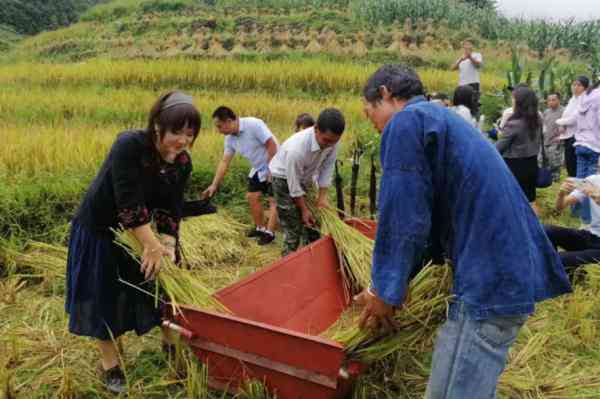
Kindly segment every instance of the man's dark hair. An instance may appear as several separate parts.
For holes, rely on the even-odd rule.
[[[458,86],[454,93],[453,100],[453,105],[456,106],[462,105],[469,109],[472,115],[476,115],[476,105],[475,90],[470,86],[468,85]]]
[[[318,130],[322,133],[329,133],[337,135],[341,135],[345,129],[345,120],[343,115],[338,109],[332,108],[327,108],[321,112],[317,120],[316,126]]]
[[[547,94],[547,98],[549,98],[549,97],[554,95],[555,97],[556,95],[559,100],[561,99],[561,94],[558,92],[550,92]]]
[[[213,112],[212,117],[213,119],[217,119],[223,122],[227,121],[228,120],[234,120],[238,118],[232,109],[226,106],[220,106]]]
[[[315,121],[313,117],[309,114],[307,113],[303,113],[299,115],[298,115],[295,121],[295,126],[296,130],[306,129],[315,125]]]
[[[409,100],[414,97],[425,94],[423,85],[419,77],[411,68],[397,64],[388,64],[379,68],[368,80],[363,90],[363,95],[366,100],[371,103],[375,103],[382,100],[382,96],[380,89],[383,85],[392,95],[392,97],[405,100]]]

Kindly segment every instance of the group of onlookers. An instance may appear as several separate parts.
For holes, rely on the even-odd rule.
[[[555,209],[558,214],[568,206],[573,214],[581,219],[582,225],[580,229],[572,229],[550,225],[546,226],[547,235],[554,245],[566,250],[560,254],[565,267],[571,274],[580,265],[600,261],[600,208],[596,201],[600,201],[600,175],[598,171],[600,152],[600,92],[599,83],[592,85],[588,76],[579,76],[571,83],[572,96],[564,107],[560,93],[552,92],[546,95],[546,109],[540,113],[537,94],[527,84],[521,83],[509,88],[512,94],[512,106],[504,111],[498,124],[488,133],[491,138],[497,139],[496,147],[516,179],[535,212],[539,214],[536,198],[536,189],[560,181],[562,165],[565,166],[568,178],[561,186]],[[483,133],[483,123],[479,118],[480,69],[483,65],[483,59],[480,53],[474,53],[472,42],[468,40],[463,43],[464,54],[453,64],[453,69],[459,70],[459,85],[450,104],[447,96],[442,93],[433,93],[429,100],[449,107]],[[545,175],[548,182],[543,182]]]

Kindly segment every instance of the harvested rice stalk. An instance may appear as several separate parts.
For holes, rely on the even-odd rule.
[[[256,380],[249,380],[240,388],[240,392],[235,397],[235,399],[276,399],[276,396],[271,395],[268,390],[265,386],[263,382]]]
[[[51,245],[32,241],[27,244],[25,252],[20,252],[13,249],[5,249],[5,257],[10,258],[15,265],[17,270],[22,277],[31,278],[41,278],[43,287],[47,292],[54,293],[63,293],[65,285],[65,271],[67,260],[67,248],[59,245]]]
[[[377,339],[374,331],[362,330],[358,327],[358,318],[356,310],[350,310],[354,314],[352,323],[343,320],[341,325],[336,325],[326,333],[326,336],[344,345],[348,353],[364,361],[370,362],[380,360],[397,351],[407,351],[422,350],[431,345],[435,331],[444,318],[447,307],[452,274],[450,268],[446,266],[427,266],[412,280],[409,286],[409,297],[400,310],[396,313],[397,333]]]
[[[170,259],[164,258],[161,270],[157,277],[157,289],[159,285],[166,294],[172,308],[173,314],[181,313],[181,305],[188,305],[219,312],[229,312],[217,299],[212,296],[212,290],[207,287],[192,271],[181,268],[176,265]],[[115,242],[126,250],[139,262],[143,251],[140,243],[130,231],[114,231],[117,238]],[[153,293],[158,302],[158,292]]]
[[[374,248],[374,241],[370,239],[354,228],[348,225],[338,217],[338,211],[329,208],[325,209],[321,209],[311,206],[312,213],[318,218],[323,233],[331,235],[335,242],[339,258],[342,265],[341,270],[347,293],[354,292],[359,289],[370,286],[372,257]]]
[[[12,399],[16,398],[16,394],[14,389],[13,378],[13,372],[8,369],[8,363],[9,357],[4,355],[0,350],[0,360],[0,379],[0,399]]]
[[[186,267],[194,268],[212,266],[220,267],[227,264],[235,264],[243,258],[251,242],[245,238],[244,232],[248,227],[223,214],[206,215],[201,218],[192,218],[184,220],[181,224],[180,241]]]

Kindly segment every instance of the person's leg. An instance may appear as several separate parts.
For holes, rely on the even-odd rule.
[[[474,116],[479,122],[480,112],[480,99],[481,95],[480,90],[480,84],[478,83],[473,83],[468,85],[474,89],[474,98],[475,108]]]
[[[578,268],[584,265],[599,263],[600,261],[600,249],[587,249],[589,250],[578,251],[574,251],[560,252],[559,254],[564,267],[570,278],[572,281],[574,274]]]
[[[264,217],[264,213],[262,204],[261,200],[262,198],[262,194],[259,190],[255,192],[248,192],[246,195],[249,205],[251,213],[252,218],[254,223],[257,228],[265,228]]]
[[[581,146],[577,146],[575,151],[577,159],[577,178],[584,178],[588,176],[589,164],[589,153],[591,150]],[[574,209],[575,213],[579,216],[583,224],[589,224],[591,221],[591,214],[590,205],[588,199],[584,199],[580,204],[575,204]]]
[[[270,196],[268,199],[269,203],[269,214],[268,218],[267,229],[272,232],[274,232],[277,228],[278,221],[277,204],[274,197]]]
[[[575,148],[573,145],[575,140],[573,137],[564,141],[565,162],[567,171],[569,177],[577,177],[577,159],[575,153]]]
[[[559,247],[567,251],[577,251],[584,250],[589,248],[588,237],[590,233],[585,230],[567,228],[553,225],[544,225],[545,232],[552,243],[555,247]]]
[[[482,321],[476,321],[462,311],[457,311],[443,326],[437,338],[433,356],[431,373],[426,394],[426,399],[495,398],[497,382],[505,367],[509,350],[528,316],[518,316],[496,317]]]
[[[303,232],[303,227],[300,212],[289,193],[289,188],[285,179],[273,179],[273,189],[274,195],[277,205],[277,211],[282,232],[284,233],[284,247],[282,252],[284,256],[294,251],[299,247]]]
[[[119,356],[118,343],[110,340],[98,340],[98,347],[100,352],[102,368],[105,370],[111,369],[119,365]]]

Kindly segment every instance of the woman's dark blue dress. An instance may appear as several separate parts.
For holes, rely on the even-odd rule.
[[[192,169],[191,160],[188,153],[181,153],[172,164],[162,161],[144,130],[124,132],[118,136],[99,172],[87,192],[72,222],[67,267],[66,311],[69,315],[69,331],[74,334],[107,340],[132,330],[141,335],[160,324],[160,312],[155,306],[153,297],[120,281],[122,279],[146,291],[154,292],[153,282],[145,282],[138,263],[113,241],[115,237],[110,229],[121,226],[127,229],[134,228],[154,221],[159,233],[177,237],[181,218],[184,188]]]

